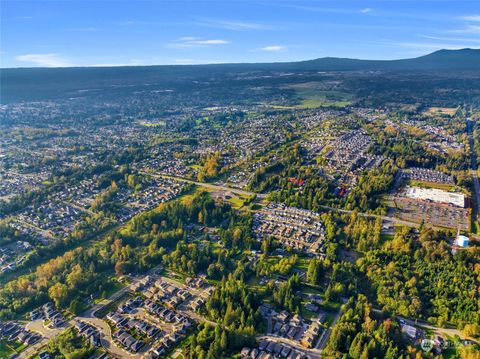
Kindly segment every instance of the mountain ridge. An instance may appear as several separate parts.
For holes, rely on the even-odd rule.
[[[83,66],[61,67],[27,67],[3,68],[0,70],[5,71],[32,69],[47,69],[51,70],[62,69],[101,69],[124,68],[163,68],[214,67],[225,68],[234,66],[245,67],[257,67],[262,68],[267,67],[282,69],[300,70],[337,71],[378,70],[404,70],[427,69],[453,69],[458,68],[460,64],[466,69],[480,69],[480,49],[466,48],[455,50],[441,49],[428,54],[413,58],[386,60],[364,59],[337,57],[325,57],[307,60],[285,62],[229,63],[207,64],[180,64],[158,65],[133,65],[111,66]]]
[[[202,65],[161,65],[110,67],[15,68],[0,70],[0,104],[14,101],[33,100],[64,97],[74,97],[80,94],[85,95],[85,91],[98,91],[88,95],[92,96],[100,90],[112,94],[128,88],[132,91],[143,90],[146,84],[154,84],[152,88],[191,87],[193,82],[198,81],[205,83],[236,77],[255,79],[264,76],[277,77],[277,73],[303,73],[310,77],[320,75],[324,72],[352,74],[373,72],[384,73],[421,73],[435,72],[450,73],[473,71],[480,71],[480,49],[465,49],[461,50],[442,50],[423,56],[411,59],[389,60],[365,60],[329,57],[297,62],[271,63],[216,64]]]

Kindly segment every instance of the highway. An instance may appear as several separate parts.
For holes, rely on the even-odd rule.
[[[125,293],[129,291],[130,287],[142,279],[143,277],[136,279],[127,286],[121,289],[108,298],[93,306],[88,310],[69,322],[61,328],[52,330],[44,327],[42,321],[35,321],[27,324],[28,329],[40,333],[44,337],[41,341],[21,352],[16,358],[27,358],[36,352],[52,338],[60,334],[74,323],[74,319],[79,319],[88,322],[100,330],[102,344],[107,351],[116,358],[141,358],[140,354],[134,355],[119,347],[113,342],[111,330],[108,324],[103,320],[96,317],[95,313],[109,304],[115,301]],[[189,183],[212,190],[226,191],[243,196],[256,196],[257,198],[264,199],[266,195],[217,184],[205,183],[174,176],[144,172],[139,173],[156,177],[173,179]],[[314,349],[301,349],[312,358],[320,358],[321,351],[325,346],[331,333],[332,329],[341,315],[340,310],[335,317],[331,325],[322,335],[319,339]],[[463,336],[460,330],[455,329],[435,327],[425,322],[415,321],[407,318],[397,317],[399,319],[403,319],[408,324],[415,325],[419,325],[425,328],[433,330],[438,333],[452,336],[456,335]],[[413,227],[419,227],[418,223],[401,220],[393,217],[367,213],[355,212],[360,216],[374,219],[379,218],[385,221],[401,225]],[[471,157],[472,176],[474,180],[476,202],[475,207],[478,216],[478,205],[480,202],[480,185],[476,170],[476,161],[472,152]],[[297,348],[298,344],[288,339],[271,335],[258,337],[261,339],[267,339],[291,345]],[[320,206],[323,209],[340,213],[350,214],[355,211],[327,206]],[[473,138],[470,127],[467,124],[467,128],[471,144],[470,146],[473,151]],[[159,267],[150,270],[147,275],[155,272]]]
[[[200,182],[170,175],[158,174],[154,174],[146,172],[138,172],[140,173],[154,177],[172,179],[189,183],[212,190],[224,191],[243,196],[256,196],[257,199],[265,200],[267,194],[260,194],[253,192],[236,188],[230,187],[224,184],[220,185],[216,184]],[[416,228],[420,227],[420,223],[402,220],[388,215],[382,215],[360,212],[355,212],[360,216],[373,219],[379,218],[383,221],[394,224]],[[321,208],[328,211],[334,211],[339,213],[350,214],[354,212],[354,210],[348,210],[324,205],[320,205]],[[480,201],[480,183],[475,170],[474,179],[474,183],[476,183],[476,189],[475,193],[478,201]],[[434,229],[443,229],[445,228],[430,225],[428,226]],[[479,239],[479,237],[473,233],[469,233],[469,235],[474,238]]]
[[[474,122],[468,119],[467,119],[466,123],[467,133],[469,138],[470,156],[470,163],[471,173],[474,185],[474,195],[475,199],[473,202],[475,212],[477,221],[478,221],[479,217],[480,192],[480,185],[477,172],[477,161],[475,152],[474,147],[475,142],[473,136],[473,126]]]
[[[260,199],[265,199],[266,195],[264,194],[260,194],[245,190],[230,187],[226,185],[220,185],[209,183],[200,182],[170,175],[158,174],[154,174],[146,172],[140,172],[140,173],[154,177],[172,179],[189,183],[212,190],[231,192],[239,195],[246,196],[255,196]],[[413,227],[419,227],[421,224],[408,221],[401,220],[397,218],[393,217],[374,214],[367,213],[357,212],[357,214],[364,217],[373,219],[380,218],[385,221],[391,222],[399,225],[403,225]],[[326,210],[335,211],[341,213],[350,214],[354,212],[353,210],[348,210],[334,207],[326,206],[319,206]]]

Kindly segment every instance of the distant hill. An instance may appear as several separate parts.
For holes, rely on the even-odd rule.
[[[192,65],[196,67],[215,67],[219,69],[226,68],[248,70],[299,71],[366,71],[370,70],[387,71],[405,71],[428,70],[441,70],[445,69],[456,70],[480,70],[480,49],[473,49],[467,48],[458,50],[439,50],[424,56],[409,59],[391,60],[365,60],[345,58],[327,57],[310,60],[295,62],[255,63],[226,64],[206,65]]]
[[[298,67],[299,69],[325,71],[347,71],[370,70],[382,70],[387,71],[408,70],[412,71],[419,70],[439,70],[443,69],[460,70],[476,70],[480,69],[480,49],[467,49],[457,50],[440,50],[424,56],[409,59],[393,60],[362,60],[343,58],[334,58],[330,57],[294,63],[294,67]]]
[[[297,62],[212,64],[208,65],[165,65],[143,66],[105,67],[40,68],[13,68],[0,70],[0,103],[25,100],[63,97],[72,95],[77,91],[85,89],[101,89],[110,91],[117,87],[140,87],[148,83],[160,84],[174,87],[189,83],[193,79],[255,71],[275,72],[282,71],[296,72],[301,71],[321,72],[326,71],[386,71],[390,72],[405,71],[436,71],[443,70],[453,71],[480,70],[480,49],[463,49],[459,50],[440,50],[424,56],[409,59],[393,60],[366,60],[329,57]]]

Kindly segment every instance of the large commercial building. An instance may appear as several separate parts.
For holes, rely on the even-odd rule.
[[[449,204],[463,208],[465,207],[465,198],[464,194],[460,193],[454,193],[445,191],[438,189],[428,188],[410,187],[406,187],[406,196],[410,198],[431,201],[433,202]]]

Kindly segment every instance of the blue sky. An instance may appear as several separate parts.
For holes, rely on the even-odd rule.
[[[393,59],[419,56],[443,48],[455,49],[467,47],[480,48],[480,5],[477,0],[467,1],[394,1],[390,0],[378,1],[289,1],[285,0],[265,1],[116,1],[112,0],[94,1],[49,1],[1,0],[0,10],[1,34],[0,51],[1,67],[66,66],[101,66],[130,65],[292,61],[331,56],[370,59]]]

